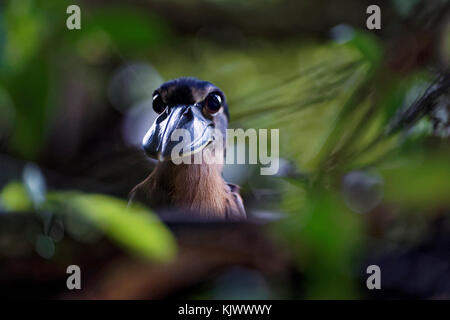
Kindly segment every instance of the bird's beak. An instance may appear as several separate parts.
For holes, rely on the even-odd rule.
[[[180,105],[167,109],[156,119],[143,139],[143,148],[148,156],[163,161],[192,155],[204,149],[212,140],[214,123],[202,114],[201,108],[195,105]]]

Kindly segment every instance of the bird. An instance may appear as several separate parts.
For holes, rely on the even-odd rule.
[[[156,166],[145,180],[135,186],[131,191],[129,197],[131,203],[139,202],[153,209],[167,220],[202,220],[239,221],[246,220],[247,216],[242,199],[239,192],[239,186],[225,182],[222,176],[223,162],[226,147],[226,134],[229,118],[229,112],[224,92],[219,88],[210,82],[190,77],[182,77],[164,83],[152,93],[152,108],[158,115],[143,139],[142,146],[145,153],[148,157],[157,160]],[[191,140],[187,139],[180,153],[173,153],[181,141],[173,138],[177,130],[183,130],[190,135]],[[191,161],[196,157],[202,161]],[[175,160],[186,160],[181,163]]]

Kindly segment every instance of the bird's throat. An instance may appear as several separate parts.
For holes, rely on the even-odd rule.
[[[158,162],[157,166],[146,180],[137,187],[140,194],[144,193],[145,202],[153,208],[158,207],[179,210],[198,217],[209,218],[223,218],[226,216],[227,206],[230,202],[230,193],[227,185],[221,175],[222,166],[215,164],[182,164],[176,165],[169,161],[165,162]]]
[[[174,181],[171,199],[173,205],[188,209],[190,211],[205,216],[215,216],[220,217],[225,215],[227,203],[227,187],[221,175],[220,167],[216,165],[200,164],[196,164],[186,165],[188,164],[175,166],[173,179]]]

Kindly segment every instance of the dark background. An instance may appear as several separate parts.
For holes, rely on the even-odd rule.
[[[180,1],[116,1],[12,0],[0,4],[0,291],[3,296],[17,298],[143,299],[148,298],[268,299],[325,299],[398,298],[449,299],[450,295],[450,241],[449,82],[450,36],[449,1],[380,1],[382,30],[368,31],[366,8],[372,1],[211,0]],[[225,168],[225,180],[239,184],[251,222],[242,224],[163,223],[148,209],[126,209],[127,192],[150,173],[155,164],[144,156],[139,143],[156,115],[151,108],[151,94],[162,82],[182,76],[192,76],[213,82],[226,93],[230,106],[231,127],[280,129],[281,168],[277,176],[260,176],[258,165],[230,165]],[[372,263],[381,266],[382,290],[369,291],[366,287],[366,267]],[[75,263],[82,269],[82,290],[69,291],[66,287],[66,268]],[[66,29],[66,6],[77,3],[81,9],[81,30]]]

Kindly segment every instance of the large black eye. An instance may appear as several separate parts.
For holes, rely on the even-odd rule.
[[[210,93],[205,100],[205,107],[208,112],[212,114],[214,114],[218,112],[222,106],[222,98],[219,94],[215,93]]]
[[[156,113],[160,114],[165,110],[166,106],[163,101],[160,95],[159,94],[155,94],[153,97],[153,108]]]

